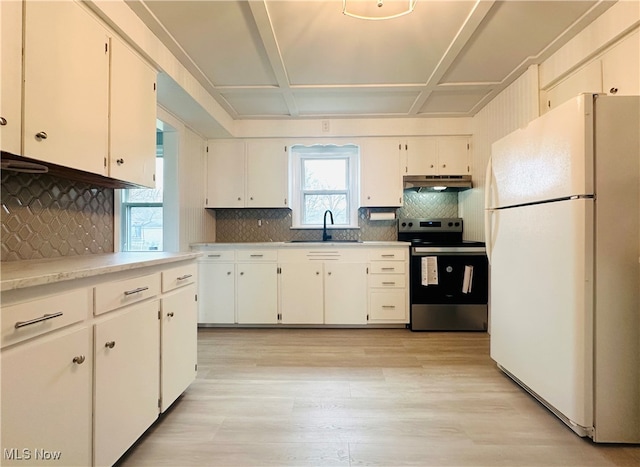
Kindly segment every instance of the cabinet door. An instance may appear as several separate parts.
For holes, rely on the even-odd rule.
[[[156,94],[155,85],[156,73],[120,40],[112,38],[111,43],[110,92],[110,136],[109,177],[143,186],[153,188],[155,184],[156,134]]]
[[[208,147],[208,169],[206,207],[219,208],[236,208],[245,206],[245,145],[243,141],[226,140],[222,141],[210,141]]]
[[[280,286],[280,301],[281,323],[286,324],[324,324],[323,303],[324,299],[323,284],[323,264],[319,262],[305,262],[303,263],[289,263],[281,265]]]
[[[237,319],[239,324],[277,324],[277,267],[275,263],[237,263],[236,286]]]
[[[196,292],[195,284],[180,288],[164,296],[161,301],[161,410],[163,413],[196,378],[197,350],[197,315]]]
[[[25,8],[24,95],[24,155],[36,159],[103,175],[107,174],[105,162],[107,157],[108,117],[109,58],[107,48],[108,39],[106,32],[99,24],[78,2],[24,2]]]
[[[22,85],[22,3],[2,1],[0,5],[0,69],[2,74],[0,78],[0,140],[2,145],[0,149],[17,155],[21,154],[21,107]]]
[[[0,362],[2,376],[1,401],[2,412],[1,423],[3,456],[1,465],[37,465],[84,466],[91,465],[91,394],[92,360],[90,344],[90,332],[87,326],[83,328],[52,337],[45,337],[2,351]],[[37,462],[35,449],[48,451],[52,457]]]
[[[366,264],[356,263],[325,263],[325,293],[324,297],[325,307],[325,324],[348,324],[355,325],[367,323],[367,287]]]
[[[199,283],[198,322],[202,324],[233,324],[236,322],[235,315],[235,265],[232,263],[215,263],[201,262],[199,265]]]
[[[602,57],[603,91],[608,94],[617,95],[640,95],[640,32],[636,31]]]
[[[159,382],[160,370],[159,365],[160,333],[158,316],[159,312],[159,303],[157,299],[128,307],[124,313],[112,312],[117,315],[94,326],[95,363],[94,432],[94,462],[96,466],[112,465],[142,434],[158,417]]]
[[[412,138],[408,139],[405,145],[406,167],[406,175],[431,175],[437,173],[437,139],[434,137],[425,137],[423,138]]]
[[[259,140],[246,142],[246,161],[247,165],[246,178],[246,207],[252,207],[273,208],[288,207],[287,195],[288,191],[288,157],[285,142],[277,140]]]
[[[453,137],[442,137],[437,139],[438,161],[438,175],[469,175],[469,155],[470,145],[468,137]]]
[[[360,149],[361,189],[361,195],[360,206],[365,207],[393,207],[402,205],[402,178],[400,170],[401,165],[400,150],[400,142],[393,138],[370,138],[362,140]]]

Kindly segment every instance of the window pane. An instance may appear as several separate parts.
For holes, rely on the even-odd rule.
[[[319,225],[323,224],[324,212],[329,209],[333,214],[334,224],[344,225],[348,224],[347,213],[347,194],[333,194],[329,195],[323,194],[304,194],[304,208],[303,223]],[[330,218],[327,214],[327,223],[330,224]]]
[[[303,190],[347,190],[347,159],[339,158],[335,159],[303,159],[303,169],[302,186]]]
[[[134,207],[132,206],[128,208],[129,220],[128,239],[128,251],[136,251],[162,250],[162,230],[163,207]]]

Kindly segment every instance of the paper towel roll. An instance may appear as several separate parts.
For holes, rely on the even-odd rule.
[[[396,216],[395,217],[395,212],[371,212],[368,218],[372,221],[395,220]]]

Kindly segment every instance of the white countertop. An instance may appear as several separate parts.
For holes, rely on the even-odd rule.
[[[166,252],[128,252],[126,253],[113,253],[30,260],[2,262],[0,273],[0,291],[6,291],[64,281],[78,279],[150,266],[197,258],[201,254],[197,252],[170,253]]]
[[[395,246],[409,246],[411,242],[395,241],[364,241],[360,242],[342,241],[327,241],[323,242],[319,240],[317,241],[298,241],[276,242],[245,242],[237,243],[215,242],[195,243],[191,244],[191,248],[213,248],[217,247],[224,248],[289,248],[293,247],[306,248],[329,247],[355,247],[372,246],[376,247]]]

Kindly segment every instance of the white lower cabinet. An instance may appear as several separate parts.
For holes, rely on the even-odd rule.
[[[236,263],[236,292],[237,320],[238,324],[276,324],[278,320],[277,301],[277,263],[265,262],[263,263]]]
[[[159,416],[160,363],[159,359],[160,339],[159,316],[160,303],[157,299],[133,305],[113,314],[94,326],[94,353],[95,357],[94,370],[94,465],[99,466],[113,465]]]
[[[409,323],[409,288],[408,247],[398,247],[372,250],[369,254],[369,322],[373,324],[378,323],[382,324],[403,323]]]
[[[197,369],[197,316],[196,285],[192,284],[176,289],[164,295],[161,300],[161,411],[164,412],[185,390],[195,380]]]
[[[224,251],[207,251],[198,262],[199,293],[198,308],[198,324],[232,324],[236,323],[235,312],[235,253],[232,249]]]
[[[362,325],[367,324],[367,268],[366,263],[332,263],[326,264],[324,301],[325,305],[325,324],[340,325]]]
[[[304,262],[280,264],[280,320],[282,324],[324,324],[324,267],[322,263]]]
[[[89,327],[85,326],[41,337],[2,351],[0,360],[2,388],[1,392],[2,466],[14,465],[86,466],[91,464],[91,411],[92,407],[91,386],[92,367],[91,338]]]

